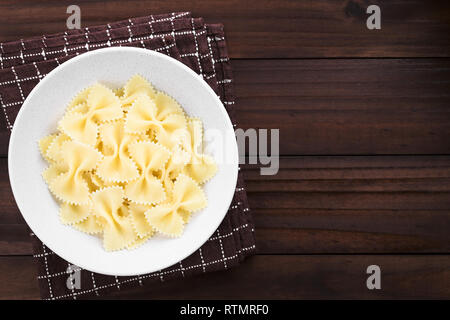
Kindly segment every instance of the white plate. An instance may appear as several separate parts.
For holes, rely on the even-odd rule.
[[[200,247],[215,231],[223,219],[230,205],[236,186],[238,167],[238,152],[232,124],[225,109],[215,93],[200,76],[178,61],[162,54],[145,49],[120,47],[95,50],[71,59],[49,73],[31,92],[24,103],[16,119],[10,140],[8,162],[10,182],[16,202],[28,225],[40,240],[59,256],[72,263],[87,270],[104,274],[123,276],[137,275],[153,272],[170,266],[187,257]],[[173,96],[182,106],[188,115],[198,117],[203,121],[205,130],[211,130],[215,132],[206,143],[218,164],[218,173],[204,187],[208,200],[208,206],[203,210],[194,214],[180,238],[172,239],[157,235],[139,248],[129,251],[107,252],[103,249],[101,239],[83,233],[61,223],[58,216],[59,206],[49,191],[41,175],[47,164],[38,151],[38,139],[56,131],[58,121],[63,115],[66,106],[76,93],[97,81],[111,87],[122,87],[127,80],[135,74],[140,74],[150,81],[156,88]]]

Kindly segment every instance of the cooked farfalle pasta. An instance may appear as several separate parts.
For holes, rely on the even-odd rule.
[[[147,96],[152,99],[156,96],[156,91],[153,87],[147,80],[140,76],[136,75],[129,80],[125,85],[122,91],[118,91],[124,94],[120,96],[122,103],[122,107],[127,107],[134,103],[137,97],[142,95]]]
[[[156,140],[161,144],[169,148],[173,147],[180,141],[180,137],[186,128],[186,119],[184,114],[180,114],[178,109],[173,108],[173,113],[161,112],[160,113],[154,100],[145,95],[140,95],[135,101],[128,111],[126,118],[125,129],[126,132],[133,134],[146,133],[150,128],[155,134]]]
[[[170,96],[157,90],[143,77],[135,75],[123,87],[112,90],[100,84],[96,84],[83,90],[71,100],[63,117],[58,124],[58,132],[42,138],[39,142],[40,152],[49,165],[42,174],[51,192],[60,204],[59,214],[61,222],[85,233],[102,237],[104,249],[108,251],[137,248],[158,232],[171,238],[180,236],[192,213],[203,209],[208,203],[202,188],[203,184],[214,176],[217,170],[217,165],[212,157],[201,152],[203,137],[202,120],[187,117],[181,106]]]
[[[82,174],[83,172],[93,170],[102,158],[101,153],[94,148],[76,141],[66,141],[61,147],[61,156],[66,167],[64,171],[53,178],[49,176],[49,188],[58,199],[69,204],[75,204],[84,205],[89,203],[90,191],[87,183]],[[56,162],[54,166],[59,165]]]
[[[215,174],[217,170],[217,165],[211,156],[204,154],[198,152],[202,144],[203,134],[202,122],[198,119],[189,119],[187,126],[187,131],[184,137],[182,145],[186,148],[191,157],[188,163],[184,168],[185,173],[201,184],[212,178]]]
[[[198,184],[191,178],[183,174],[179,174],[175,182],[170,196],[171,200],[170,202],[157,205],[149,209],[145,213],[148,223],[156,230],[164,234],[171,236],[175,236],[181,234],[183,230],[184,223],[189,220],[190,213],[201,209],[205,207],[207,203],[206,197]]]
[[[158,144],[148,141],[143,141],[131,145],[129,152],[132,159],[137,163],[140,170],[140,174],[139,178],[128,183],[125,188],[125,196],[131,201],[138,204],[152,204],[159,203],[165,200],[166,196],[164,188],[161,180],[155,176],[155,172],[163,169],[165,164],[171,156],[170,152],[164,147]]]
[[[129,156],[128,149],[132,144],[138,141],[139,137],[126,133],[124,129],[124,124],[122,120],[117,121],[103,124],[100,127],[100,138],[103,143],[104,148],[112,151],[111,155],[104,151],[106,154],[97,167],[97,174],[104,182],[126,182],[134,180],[140,175],[135,164]]]
[[[102,122],[120,119],[123,117],[123,111],[121,105],[120,99],[115,95],[113,91],[99,84],[96,84],[90,88],[86,101],[69,108],[65,115],[61,120],[59,124],[60,130],[74,140],[90,145],[95,146],[97,142],[98,130],[98,125]]]

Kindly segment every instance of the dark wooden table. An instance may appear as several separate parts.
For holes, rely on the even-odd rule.
[[[355,1],[219,0],[197,1],[174,0],[168,1],[79,1],[83,27],[146,14],[188,10],[210,22],[224,22],[236,83],[238,121],[243,128],[280,128],[280,170],[277,176],[260,176],[258,166],[245,166],[249,200],[255,218],[258,253],[236,269],[178,281],[174,281],[113,295],[117,298],[264,298],[289,299],[318,298],[450,298],[450,2],[417,0]],[[0,298],[39,298],[29,237],[13,198],[8,181],[6,153],[0,161]],[[66,23],[66,9],[73,1],[0,0],[0,41],[62,31]],[[368,30],[366,8],[370,3],[381,6],[382,30]],[[381,290],[367,290],[366,285],[366,267],[373,264],[381,267]]]

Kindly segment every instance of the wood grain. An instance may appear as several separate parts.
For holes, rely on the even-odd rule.
[[[31,256],[11,257],[0,256],[0,279],[2,285],[0,287],[0,299],[39,299],[39,293],[37,277],[37,269]]]
[[[450,60],[442,59],[365,59],[359,60],[339,59],[335,60],[255,60],[233,61],[237,99],[237,114],[239,126],[243,128],[280,128],[280,155],[355,155],[378,154],[448,154],[450,150],[450,86]]]
[[[257,165],[245,165],[243,169],[249,199],[256,225],[256,236],[259,253],[268,254],[343,253],[450,253],[450,156],[420,156],[312,157],[283,157],[280,164],[281,168],[276,176],[261,176]],[[22,222],[7,181],[5,159],[0,159],[0,202],[5,204],[0,215],[0,254],[22,255],[31,253],[27,228]]]
[[[421,255],[409,256],[363,255],[301,255],[295,256],[279,255],[275,256],[259,255],[248,259],[245,263],[238,267],[227,271],[207,274],[178,281],[169,281],[125,291],[116,292],[106,298],[129,299],[313,299],[317,298],[330,299],[444,299],[450,295],[450,288],[448,280],[450,276],[450,256]],[[31,257],[0,257],[0,282],[9,284],[0,286],[0,299],[11,298],[39,299],[35,270]],[[367,290],[366,285],[366,268],[373,263],[381,267],[381,290]]]
[[[234,58],[288,58],[311,57],[445,57],[450,56],[450,5],[448,1],[424,1],[378,0],[372,1],[360,0],[328,1],[252,0],[245,1],[237,0],[184,1],[180,0],[165,1],[143,0],[126,1],[116,0],[104,2],[100,1],[79,0],[75,3],[81,7],[82,27],[101,24],[134,16],[175,11],[192,11],[193,15],[205,17],[207,22],[222,22],[226,27],[230,55]],[[10,40],[58,32],[66,28],[66,8],[74,2],[68,0],[18,1],[10,0],[1,0],[0,5],[0,41]],[[368,30],[366,26],[366,8],[371,4],[379,4],[382,14],[382,30]]]

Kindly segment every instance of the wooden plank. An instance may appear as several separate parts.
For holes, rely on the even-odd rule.
[[[11,224],[22,223],[23,219],[19,212],[13,196],[9,180],[7,164],[7,158],[0,158],[0,199],[1,209],[0,218],[1,224]]]
[[[382,157],[323,157],[299,157],[281,158],[281,169],[276,176],[261,176],[257,165],[246,165],[243,170],[249,196],[250,206],[254,213],[258,246],[261,253],[297,253],[404,252],[449,252],[450,204],[450,157],[402,157],[398,156]]]
[[[328,60],[255,60],[233,61],[237,99],[237,122],[241,128],[265,128],[280,129],[280,155],[356,155],[379,154],[449,154],[450,150],[450,93],[448,84],[450,80],[450,60],[434,59],[385,59],[363,60],[332,59]]]
[[[125,299],[318,299],[434,299],[448,299],[450,295],[450,256],[433,255],[395,256],[371,255],[312,255],[294,256],[278,255],[274,256],[260,255],[248,259],[241,266],[226,271],[207,274],[178,281],[167,281],[116,293],[105,297]],[[0,257],[0,299],[13,298],[39,298],[35,277],[35,268],[30,257]],[[381,267],[381,290],[370,290],[366,289],[367,267],[373,263]]]
[[[29,255],[33,253],[32,248],[30,236],[30,232],[26,224],[18,224],[6,225],[0,224],[0,255]]]
[[[366,23],[368,16],[366,9],[369,4],[363,0],[328,1],[251,0],[244,2],[237,0],[184,1],[180,0],[166,1],[139,0],[129,1],[114,0],[109,2],[80,0],[76,3],[81,7],[82,27],[101,24],[121,19],[153,13],[189,10],[196,16],[202,16],[209,22],[220,22],[225,24],[229,46],[229,52],[233,58],[287,58],[310,57],[409,57],[450,56],[450,6],[448,1],[422,1],[380,0],[370,2],[381,6],[381,30],[368,30]],[[12,40],[62,31],[66,28],[66,8],[73,3],[69,0],[59,1],[27,1],[1,0],[0,5],[0,41]]]
[[[258,165],[244,165],[243,169],[250,203],[256,225],[256,236],[259,253],[446,253],[450,251],[450,156],[396,156],[336,157],[281,157],[279,174],[272,176],[260,176]],[[0,216],[0,254],[31,254],[27,227],[21,221],[10,190],[6,174],[6,159],[0,159],[0,203],[4,203]]]
[[[336,155],[397,154],[450,154],[450,93],[449,89],[450,75],[450,60],[446,59],[333,59],[327,60],[236,60],[232,62],[235,76],[237,99],[237,116],[239,126],[245,129],[252,128],[280,129],[280,155]],[[3,133],[0,137],[0,155],[7,155],[7,136]]]
[[[1,281],[0,292],[0,300],[7,299],[40,299],[37,278],[37,268],[31,256],[13,257],[8,257],[0,256],[0,277]]]

